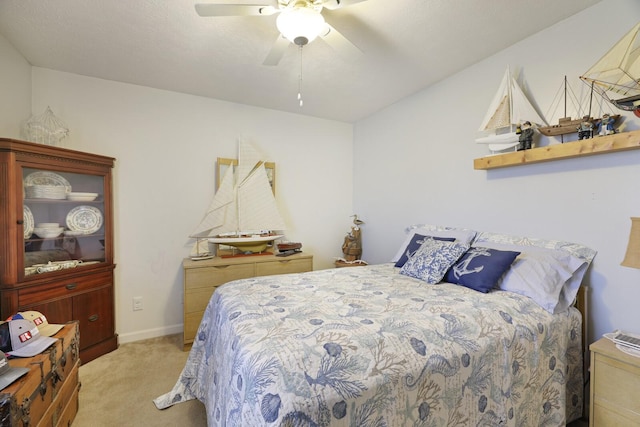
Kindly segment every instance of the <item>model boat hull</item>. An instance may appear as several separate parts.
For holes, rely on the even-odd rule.
[[[518,143],[519,139],[519,135],[514,132],[507,133],[490,135],[478,138],[475,141],[478,143],[493,144],[507,144]]]
[[[640,94],[635,96],[629,97],[621,99],[615,100],[610,101],[618,108],[627,111],[637,111],[640,107]]]
[[[540,133],[546,136],[555,136],[567,134],[576,133],[578,127],[582,121],[582,119],[576,119],[564,118],[559,120],[559,124],[555,125],[539,127],[538,130]]]
[[[540,133],[546,136],[555,136],[569,134],[573,133],[577,133],[582,119],[575,119],[565,118],[559,120],[559,124],[550,126],[541,127],[537,128]],[[620,117],[620,115],[610,115],[614,120],[614,125]],[[603,119],[599,118],[597,119],[590,119],[591,122],[595,124]]]
[[[283,235],[257,235],[255,236],[238,237],[230,236],[219,236],[210,238],[209,241],[216,244],[220,244],[233,247],[243,252],[248,252],[257,253],[265,251],[269,244],[273,241],[283,237]]]

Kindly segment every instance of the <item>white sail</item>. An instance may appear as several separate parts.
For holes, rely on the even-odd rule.
[[[243,182],[239,183],[237,187],[237,194],[239,225],[239,230],[284,230],[285,226],[284,222],[280,214],[265,170],[264,163],[261,163],[260,166],[256,167]]]
[[[634,110],[640,103],[640,23],[638,23],[580,78],[589,84],[593,84],[594,89],[604,97],[619,108],[627,110]],[[628,105],[624,105],[626,100],[613,100],[607,92],[611,92],[626,97],[630,97]]]
[[[480,126],[479,131],[482,132],[495,130],[510,126],[511,122],[511,98],[509,84],[511,78],[510,75],[509,69],[507,69],[502,79],[499,87]]]
[[[491,144],[489,147],[493,152],[515,147],[518,143],[519,136],[516,132],[517,126],[526,121],[531,122],[533,127],[545,123],[525,95],[507,68],[500,85],[492,101],[479,129],[480,135],[476,140],[477,143]]]
[[[240,183],[244,181],[254,169],[263,163],[263,156],[254,146],[241,140],[239,142],[239,150],[238,163],[236,175],[236,182]]]
[[[204,217],[192,234],[192,237],[210,237],[210,241],[240,248],[244,251],[262,252],[269,242],[282,237],[282,235],[257,235],[264,231],[284,230],[286,226],[279,212],[261,155],[252,145],[240,140],[238,165],[235,172],[231,166],[225,172],[220,187],[216,193]]]
[[[237,218],[237,207],[234,184],[233,171],[233,167],[228,167],[222,179],[220,186],[208,208],[202,220],[190,236],[197,237],[204,237],[213,234],[218,234],[237,231],[238,227]]]

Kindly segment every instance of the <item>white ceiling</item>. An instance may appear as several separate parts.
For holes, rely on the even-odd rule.
[[[202,18],[195,12],[194,3],[202,0],[0,0],[0,32],[32,65],[77,74],[348,122],[353,122],[420,90],[596,3],[601,0],[369,0],[336,10],[323,10],[325,19],[363,51],[361,57],[342,57],[320,38],[304,47],[302,53],[304,107],[299,107],[297,99],[300,56],[297,47],[290,45],[279,65],[272,67],[261,65],[278,34],[275,24],[276,16],[220,17]],[[276,0],[250,0],[245,3],[277,4]],[[226,0],[227,4],[244,2],[240,0]]]

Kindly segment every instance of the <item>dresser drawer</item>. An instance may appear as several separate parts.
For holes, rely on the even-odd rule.
[[[617,412],[618,416],[624,416],[630,420],[634,420],[637,424],[623,424],[626,425],[640,425],[640,368],[629,365],[603,355],[596,355],[596,363],[593,380],[595,385],[594,398],[594,410],[601,408],[602,412],[600,416],[610,419],[614,414],[605,415],[612,410]],[[617,425],[605,423],[600,425]],[[599,416],[596,410],[596,420]]]
[[[591,355],[591,384],[590,427],[597,427],[628,427],[633,426],[640,427],[640,359],[626,354],[616,348],[614,343],[603,337],[598,341],[590,345]]]
[[[92,274],[30,287],[21,288],[18,292],[18,303],[19,307],[23,307],[63,298],[90,291],[103,286],[111,286],[113,281],[112,278],[112,271],[98,274]]]
[[[604,427],[636,427],[640,426],[640,420],[636,418],[635,421],[625,417],[616,412],[618,408],[609,409],[605,406],[603,406],[599,403],[595,403],[593,410],[593,419],[591,425],[597,427],[601,426]]]
[[[194,268],[185,270],[185,291],[188,292],[192,289],[201,288],[208,288],[215,287],[233,280],[252,277],[255,275],[255,269],[253,264],[224,264],[220,265],[210,266],[199,268]]]
[[[185,292],[184,297],[184,313],[190,313],[198,311],[203,312],[208,304],[217,286],[211,286],[207,287],[197,288],[192,288]]]
[[[283,274],[306,272],[312,270],[312,258],[308,258],[286,259],[284,256],[283,259],[278,259],[274,261],[256,264],[256,275],[261,276]]]
[[[197,330],[201,322],[204,312],[203,310],[198,312],[188,313],[184,315],[184,344],[192,343],[195,338]]]

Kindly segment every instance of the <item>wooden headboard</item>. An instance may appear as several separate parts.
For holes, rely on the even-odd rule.
[[[588,321],[589,317],[588,308],[588,299],[589,287],[582,284],[579,289],[576,297],[576,301],[575,305],[582,315],[582,336],[583,348],[586,352],[588,345]]]

